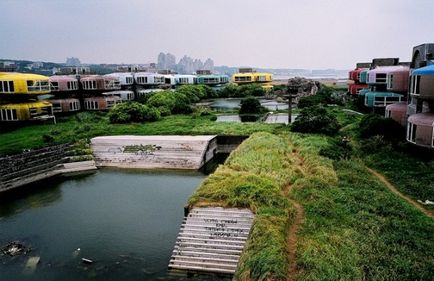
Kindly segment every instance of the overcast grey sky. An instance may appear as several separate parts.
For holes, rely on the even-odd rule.
[[[434,41],[434,0],[285,0],[172,0],[0,0],[0,58],[23,59],[64,62],[67,56],[75,56],[85,63],[138,63],[155,62],[160,51],[173,53],[179,59],[185,54],[201,59],[212,58],[216,65],[272,67],[277,68],[351,68],[357,61],[369,61],[374,57],[400,57],[403,62],[411,59],[412,46]]]

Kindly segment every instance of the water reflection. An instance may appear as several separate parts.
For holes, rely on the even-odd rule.
[[[29,255],[14,258],[0,257],[0,280],[18,281],[23,280],[117,280],[221,280],[221,277],[212,276],[206,277],[168,274],[167,267],[183,216],[183,208],[189,197],[206,176],[199,172],[121,170],[113,169],[103,169],[97,173],[83,178],[59,179],[38,183],[34,189],[26,187],[26,192],[2,197],[0,209],[0,246],[8,241],[19,240],[30,246],[32,250]],[[30,257],[41,257],[34,271],[23,271]],[[92,265],[83,264],[82,257],[95,261]]]

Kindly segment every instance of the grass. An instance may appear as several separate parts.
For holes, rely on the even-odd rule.
[[[304,137],[293,134],[291,138],[286,135],[276,135],[261,132],[253,134],[249,139],[242,143],[218,169],[204,181],[190,199],[189,205],[214,205],[249,208],[256,213],[252,230],[244,252],[241,258],[241,264],[236,274],[237,278],[243,280],[285,280],[288,272],[288,264],[286,246],[287,230],[294,218],[294,210],[285,194],[285,189],[311,181],[327,181],[336,182],[337,179],[330,160],[326,159],[305,151],[300,151],[295,143],[300,141]],[[316,142],[323,142],[323,136],[312,139],[311,145],[314,146]]]
[[[391,183],[400,191],[416,200],[427,200],[434,201],[434,157],[428,153],[425,153],[422,158],[416,154],[413,154],[406,151],[402,151],[386,146],[364,156],[364,160],[368,166],[376,170],[386,176]],[[427,205],[423,207],[434,210],[434,205]]]
[[[314,183],[295,189],[293,195],[305,208],[306,221],[300,234],[298,263],[301,273],[297,280],[431,280],[434,273],[434,265],[432,235],[434,231],[434,222],[401,199],[391,193],[375,178],[368,172],[362,162],[355,160],[343,160],[335,162],[335,168],[338,178],[338,185],[326,185]]]
[[[209,116],[205,116],[193,117],[189,115],[174,115],[165,117],[156,122],[124,124],[111,124],[105,114],[91,113],[86,112],[59,119],[57,124],[43,124],[24,127],[8,132],[0,133],[0,155],[17,153],[25,149],[41,147],[56,143],[61,143],[74,142],[78,140],[87,139],[97,136],[110,135],[198,135],[207,134],[248,135],[259,131],[274,132],[286,131],[287,126],[276,124],[246,123],[219,122],[211,121]]]

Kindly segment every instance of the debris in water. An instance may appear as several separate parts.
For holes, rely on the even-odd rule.
[[[14,241],[9,243],[8,244],[1,248],[1,252],[6,255],[13,256],[21,255],[22,254],[26,254],[29,250],[30,252],[30,248],[26,248],[24,244],[18,241]]]
[[[40,257],[29,257],[29,258],[25,266],[25,272],[30,273],[31,273],[36,269],[38,262],[39,264],[40,258]]]
[[[86,264],[91,264],[94,262],[91,260],[86,258],[82,258],[82,262]]]
[[[81,249],[79,248],[77,248],[72,254],[73,258],[76,258],[79,254]]]

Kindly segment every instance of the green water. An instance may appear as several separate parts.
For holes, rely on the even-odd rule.
[[[189,197],[206,176],[200,172],[147,172],[103,169],[94,174],[78,178],[45,181],[26,188],[26,193],[3,196],[0,199],[0,246],[14,240],[22,241],[33,249],[29,254],[15,257],[0,256],[0,280],[105,280],[180,280],[187,276],[168,274],[167,267],[180,225],[183,218],[183,208]],[[40,257],[40,261],[35,270],[24,269],[30,255]],[[80,258],[88,258],[95,262],[91,265],[84,265]]]

